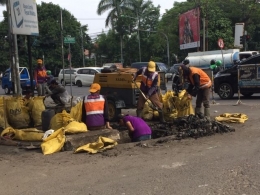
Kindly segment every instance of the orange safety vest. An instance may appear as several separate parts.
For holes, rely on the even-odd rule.
[[[200,89],[209,87],[213,84],[212,83],[208,75],[202,70],[198,68],[192,67],[190,67],[191,73],[189,76],[189,78],[192,84],[194,85],[193,75],[196,74],[198,74],[200,77],[200,88],[202,88]]]
[[[36,78],[38,82],[45,82],[47,77],[47,73],[45,68],[39,69],[38,67],[35,69],[36,73]]]
[[[105,98],[101,95],[98,96],[100,97],[93,99],[88,99],[88,96],[86,97],[85,98],[84,104],[86,112],[86,115],[100,114],[104,114]]]
[[[142,81],[145,86],[151,87],[153,82],[153,81],[158,74],[157,72],[154,72],[152,76],[153,77],[147,77],[149,76],[145,75],[145,72],[147,68],[143,68],[142,75]]]

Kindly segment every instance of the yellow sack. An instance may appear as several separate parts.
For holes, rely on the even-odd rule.
[[[69,113],[68,113],[64,110],[63,109],[62,113],[58,113],[51,119],[50,124],[50,129],[57,130],[68,125],[72,120],[73,122],[73,119]]]
[[[179,94],[179,99],[176,105],[177,107],[178,112],[177,117],[182,117],[188,115],[194,115],[194,110],[192,106],[192,100],[188,98],[188,92],[187,94],[186,90],[182,90]]]
[[[22,129],[13,129],[12,127],[8,127],[2,131],[1,136],[7,136],[11,138],[16,140],[27,141],[42,141],[42,138],[44,134],[43,132],[38,130],[34,128]]]
[[[6,114],[5,109],[6,105],[6,101],[7,97],[1,96],[0,97],[0,127],[4,129],[10,126],[8,123]]]
[[[59,129],[50,135],[50,136],[43,140],[42,145],[41,143],[41,148],[44,155],[55,153],[60,151],[64,145],[66,139],[65,134],[64,128],[61,128]]]
[[[23,102],[22,97],[12,97],[8,99],[6,99],[6,113],[9,125],[16,129],[19,129],[28,127],[30,122],[30,118],[28,108],[23,105]]]
[[[82,109],[83,101],[81,101],[76,104],[76,105],[72,107],[70,113],[71,117],[77,121],[81,122],[82,118]]]
[[[224,113],[217,117],[215,117],[215,121],[216,120],[220,122],[224,122],[239,123],[244,123],[247,119],[248,121],[248,116],[242,113]]]
[[[172,91],[168,91],[162,96],[163,108],[163,112],[165,120],[168,121],[173,119],[177,117],[176,101],[178,101],[178,98],[176,97],[174,92]]]
[[[65,132],[67,135],[67,133],[71,134],[76,133],[81,133],[89,131],[87,129],[87,125],[86,127],[85,123],[80,122],[76,121],[71,121],[65,128]]]
[[[144,107],[142,111],[142,118],[145,120],[151,120],[157,118],[158,118],[159,114],[158,111],[153,110],[149,105],[149,102],[151,105],[151,101],[149,100],[148,99],[146,103],[145,101]]]
[[[29,110],[31,114],[31,118],[33,119],[34,125],[34,126],[38,126],[42,125],[42,121],[41,116],[42,112],[45,110],[45,106],[43,102],[44,96],[37,96],[39,97],[34,97],[30,99],[28,104]]]
[[[77,153],[85,151],[89,153],[93,154],[104,151],[104,150],[112,148],[117,145],[117,142],[109,138],[104,137],[100,136],[98,139],[98,141],[93,143],[90,143],[80,147],[73,152],[76,153]]]

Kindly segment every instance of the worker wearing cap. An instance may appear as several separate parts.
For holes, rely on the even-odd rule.
[[[162,102],[160,102],[158,94],[158,72],[156,72],[156,66],[155,62],[151,61],[149,63],[148,61],[147,67],[144,67],[138,70],[135,74],[133,80],[134,83],[135,81],[135,80],[138,75],[142,75],[142,79],[140,89],[146,96],[147,97],[143,97],[140,93],[137,105],[137,112],[136,110],[137,117],[141,117],[141,115],[144,105],[148,98],[159,110],[160,123],[161,122],[165,122],[162,110],[163,106]]]
[[[196,102],[195,113],[196,114],[200,115],[202,113],[201,109],[203,103],[204,109],[204,116],[209,117],[210,117],[210,103],[209,105],[210,90],[212,83],[208,75],[202,70],[198,68],[194,67],[188,67],[184,64],[179,67],[180,75],[184,78],[182,79],[187,80],[190,84],[189,88],[187,90],[189,94],[195,97],[197,96]]]
[[[98,130],[106,128],[111,129],[112,129],[109,122],[108,113],[108,106],[106,98],[102,95],[100,94],[101,86],[97,83],[93,83],[89,89],[90,95],[88,95],[83,98],[82,115],[82,120],[87,126],[89,130]]]
[[[37,66],[34,71],[34,77],[36,84],[38,95],[39,96],[44,96],[45,94],[45,89],[48,76],[47,75],[45,67],[43,65],[43,61],[40,59],[38,59],[37,62]]]
[[[63,86],[58,84],[56,80],[55,79],[50,82],[50,87],[46,86],[47,93],[46,97],[50,96],[54,102],[55,103],[59,106],[65,106],[65,104],[69,103],[69,102],[71,98],[67,91]]]
[[[144,120],[138,117],[133,116],[129,115],[120,114],[118,117],[118,121],[120,126],[126,126],[129,132],[129,137],[130,137],[132,142],[135,142],[147,140],[151,139],[152,130],[151,129]]]

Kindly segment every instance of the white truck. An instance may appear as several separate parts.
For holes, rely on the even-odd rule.
[[[190,65],[196,67],[204,69],[209,69],[210,65],[210,61],[214,59],[215,60],[221,60],[222,62],[223,68],[229,68],[233,65],[235,60],[239,60],[241,61],[253,55],[255,55],[259,53],[256,51],[248,51],[240,52],[239,49],[230,49],[228,50],[217,50],[202,52],[196,52],[188,53],[188,56],[184,59],[188,59],[190,61]],[[223,56],[222,54],[223,51]]]

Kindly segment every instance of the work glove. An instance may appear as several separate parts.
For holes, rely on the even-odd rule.
[[[198,87],[194,86],[192,90],[190,95],[193,95],[191,96],[196,97],[197,94],[199,89]]]

